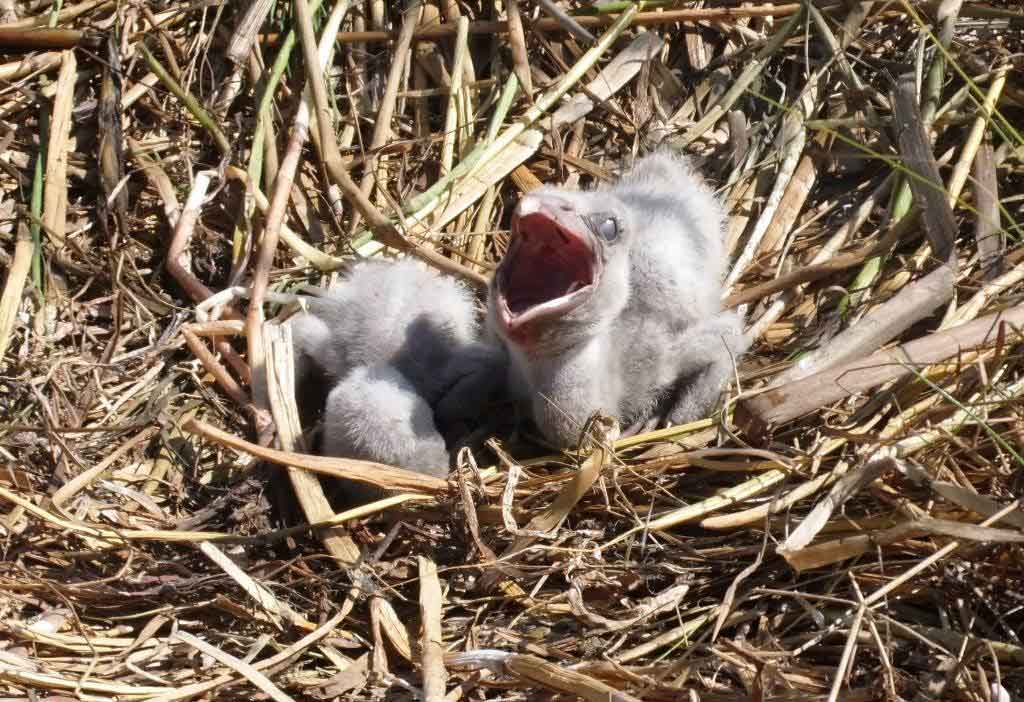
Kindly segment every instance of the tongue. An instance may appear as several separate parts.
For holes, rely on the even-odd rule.
[[[520,251],[520,258],[513,267],[508,279],[507,296],[510,311],[519,314],[533,307],[558,298],[568,294],[582,285],[572,268],[561,261],[549,250],[524,260]]]
[[[588,252],[584,244],[574,237],[552,232],[549,236],[533,234],[523,237],[506,276],[505,295],[510,312],[518,315],[536,306],[568,295],[591,283],[591,271]]]

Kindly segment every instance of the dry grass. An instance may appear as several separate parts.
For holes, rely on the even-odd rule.
[[[65,700],[308,699],[545,700],[1024,700],[1024,378],[1019,331],[1024,324],[1024,17],[1017,2],[845,2],[753,5],[719,1],[604,4],[607,14],[563,13],[589,2],[504,2],[519,20],[512,26],[486,2],[367,2],[118,3],[90,0],[52,8],[48,2],[0,3],[0,267],[5,271],[0,308],[0,699]],[[400,250],[480,285],[501,256],[516,195],[542,182],[590,184],[664,140],[693,155],[729,204],[730,302],[743,302],[756,341],[722,410],[704,422],[616,441],[616,428],[598,420],[577,454],[527,461],[498,446],[463,456],[448,483],[353,461],[302,456],[286,328],[277,323],[280,295],[302,283],[324,283],[353,256]],[[363,479],[405,491],[367,507],[337,514],[316,474]]]

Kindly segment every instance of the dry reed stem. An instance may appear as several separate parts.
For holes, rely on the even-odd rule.
[[[87,487],[125,454],[132,450],[142,443],[151,439],[156,430],[151,428],[142,431],[120,446],[91,468],[79,474],[60,487],[50,498],[52,507],[59,512],[66,518],[71,517],[63,507],[65,503]]]
[[[58,49],[72,49],[82,43],[86,36],[82,31],[63,29],[7,29],[0,27],[0,47],[4,52],[19,53],[32,50]]]
[[[36,73],[42,73],[52,70],[61,64],[63,52],[57,51],[52,51],[8,63],[0,64],[0,80],[7,81],[14,81]]]
[[[185,431],[202,436],[223,446],[248,453],[279,465],[299,468],[323,475],[352,480],[384,489],[415,491],[431,494],[446,491],[448,486],[446,481],[423,474],[377,463],[352,459],[323,457],[277,450],[256,445],[222,431],[200,420],[190,419],[181,426]]]
[[[61,24],[69,22],[82,15],[92,11],[113,5],[110,0],[84,0],[83,2],[60,9],[56,16],[56,24]],[[50,21],[50,13],[43,13],[33,17],[29,17],[18,21],[0,25],[1,29],[22,29],[42,26]]]
[[[507,23],[512,54],[513,70],[528,99],[532,101],[533,91],[532,75],[530,69],[525,36],[519,4],[518,0],[508,0],[506,11],[508,16]]]
[[[761,248],[762,240],[775,220],[775,216],[801,159],[807,139],[807,133],[804,127],[804,120],[810,117],[814,107],[816,91],[811,91],[803,96],[798,107],[785,113],[781,129],[781,140],[779,164],[772,190],[753,230],[749,236],[746,245],[734,262],[731,271],[727,276],[724,285],[726,289],[730,289],[745,271]],[[727,108],[724,107],[719,109],[722,115]]]
[[[614,453],[611,449],[620,432],[617,421],[606,417],[596,416],[589,424],[585,432],[593,448],[590,456],[584,461],[579,470],[558,494],[555,500],[544,510],[536,514],[522,532],[518,534],[502,555],[502,559],[525,550],[542,536],[550,536],[561,526],[573,508],[599,477],[601,473],[614,459]],[[482,587],[487,588],[494,584],[494,576],[485,578]]]
[[[469,20],[462,16],[458,22],[455,40],[455,51],[452,63],[449,97],[446,111],[440,160],[442,174],[450,173],[455,153],[456,136],[460,130],[459,106],[462,100],[461,96],[464,67],[468,52],[468,30]]]
[[[267,322],[262,329],[266,354],[266,385],[269,402],[281,447],[287,451],[305,448],[295,398],[294,360],[290,326]],[[311,523],[323,522],[333,518],[334,514],[317,477],[297,468],[287,467],[288,476],[307,521]],[[337,559],[339,564],[351,566],[359,559],[359,550],[347,533],[340,529],[324,529],[319,536],[330,554]]]
[[[0,359],[4,356],[11,343],[11,339],[18,312],[21,308],[25,284],[31,268],[34,249],[34,245],[27,226],[22,222],[18,224],[14,255],[9,268],[0,301]]]
[[[512,654],[500,651],[483,650],[468,652],[451,657],[451,665],[497,668],[516,676],[533,685],[557,692],[562,692],[575,695],[589,702],[639,702],[638,698],[632,696],[607,685],[590,676],[551,664],[535,656],[519,654]]]
[[[992,116],[993,111],[1006,84],[1009,67],[1004,65],[996,71],[979,111],[964,142],[960,157],[955,165],[946,187],[951,208],[956,206],[960,194],[967,181],[970,170]]]
[[[429,559],[421,556],[418,560],[420,589],[420,596],[419,600],[422,618],[421,653],[421,663],[423,670],[423,690],[425,702],[443,702],[445,696],[447,675],[444,665],[444,652],[442,642],[442,594],[436,564]]]
[[[589,32],[574,18],[563,10],[552,0],[538,0],[538,3],[544,11],[557,21],[566,31],[587,43],[593,44],[597,41],[594,36]]]
[[[822,264],[845,244],[850,237],[854,236],[865,223],[880,200],[888,194],[895,179],[892,174],[855,209],[851,217],[833,234],[825,245],[819,248],[811,260],[810,265]],[[796,290],[785,293],[772,303],[764,313],[747,331],[754,339],[762,337],[767,327],[775,322],[803,291],[802,287]],[[916,216],[907,216],[885,236],[901,240],[905,233],[909,233],[912,225],[916,223]],[[783,372],[777,378],[780,382],[783,378],[795,376],[800,370]],[[794,368],[802,368],[805,360],[798,363]]]
[[[999,186],[993,148],[990,141],[982,141],[974,160],[973,173],[975,207],[977,214],[975,225],[975,238],[984,278],[989,281],[1003,272],[1004,266],[1005,235],[1000,228],[1001,217],[999,210]]]
[[[71,111],[74,100],[74,90],[77,73],[77,64],[73,51],[66,51],[62,57],[62,61],[56,84],[56,92],[47,142],[47,150],[43,215],[43,224],[56,242],[61,243],[65,240],[66,213],[68,200],[67,189],[67,176],[68,142],[71,130]]]
[[[764,298],[769,295],[824,278],[860,263],[870,257],[887,251],[906,233],[899,227],[893,227],[886,235],[877,241],[869,243],[857,250],[835,256],[821,263],[814,263],[797,268],[791,272],[766,282],[731,293],[723,301],[723,307],[734,307]]]
[[[302,257],[320,271],[328,272],[340,269],[347,265],[346,260],[341,258],[329,255],[307,243],[298,233],[282,223],[279,236],[282,241],[297,255]],[[263,192],[257,185],[250,182],[248,176],[243,170],[233,166],[227,166],[226,175],[237,179],[251,189],[258,209],[265,215],[269,211],[270,204]]]
[[[181,209],[174,186],[167,174],[158,161],[148,156],[142,146],[129,138],[127,144],[130,155],[140,163],[141,169],[157,190],[164,205],[164,214],[168,224],[172,231],[176,230],[176,225]]]
[[[264,675],[247,663],[186,632],[178,631],[173,637],[199,650],[225,666],[235,671],[276,702],[294,702],[293,698],[285,694]]]
[[[286,662],[300,654],[331,633],[340,623],[345,616],[339,612],[326,621],[315,630],[278,653],[251,666],[257,672],[272,668]],[[205,694],[237,680],[233,675],[222,675],[212,680],[192,683],[153,697],[149,702],[182,702]]]
[[[281,628],[281,619],[287,619],[291,625],[308,630],[312,630],[316,627],[277,598],[266,588],[255,581],[212,543],[208,542],[201,542],[198,547],[200,551],[220,568],[245,591],[270,618],[277,628]]]
[[[714,103],[703,118],[691,127],[680,137],[673,141],[673,145],[682,149],[705,135],[733,106],[750,85],[762,72],[768,59],[776,53],[796,28],[801,16],[799,11],[795,11],[790,17],[773,35],[768,43],[752,58],[738,78],[721,98]],[[793,135],[798,138],[805,133],[800,129]],[[795,162],[789,169],[795,168]]]
[[[185,543],[207,541],[237,541],[238,537],[228,534],[212,532],[199,532],[164,530],[114,530],[101,528],[58,517],[43,509],[13,492],[0,487],[0,499],[22,507],[28,512],[40,519],[62,530],[73,532],[85,539],[96,543],[107,542],[106,548],[123,548],[126,543],[132,541],[162,541],[172,543]]]
[[[530,126],[583,74],[625,26],[624,22],[603,35],[598,46],[588,52],[558,86],[539,96],[526,114],[486,146],[476,163],[487,163],[486,171],[470,164],[461,174],[457,166],[452,175],[460,175],[461,180],[454,183],[443,200],[445,205],[441,213],[435,213],[436,203],[431,203],[412,217],[420,222],[430,216],[430,228],[435,229],[445,225],[483,196],[487,189],[511,173],[538,150],[542,136],[540,128]],[[595,107],[588,93],[600,99],[607,99],[627,84],[640,70],[641,62],[651,56],[661,44],[660,39],[652,34],[645,34],[638,37],[612,60],[586,88],[585,92],[576,96],[553,113],[546,126],[550,128],[570,123],[585,116]]]
[[[789,384],[771,389],[753,398],[739,402],[737,409],[737,421],[743,423],[753,420],[758,424],[771,425],[788,421],[854,393],[863,392],[889,381],[909,376],[913,368],[920,368],[952,357],[966,350],[979,348],[995,343],[995,334],[1017,335],[1013,329],[1024,324],[1024,307],[1017,306],[950,329],[932,334],[888,350],[883,350],[862,359],[849,361],[826,369]],[[748,430],[755,436],[760,433],[753,424]],[[739,415],[741,411],[745,414],[742,420]]]

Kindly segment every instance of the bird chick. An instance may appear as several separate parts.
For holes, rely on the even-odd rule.
[[[309,311],[291,320],[299,383],[318,369],[331,385],[325,404],[321,450],[323,454],[381,462],[441,477],[448,476],[449,455],[443,433],[457,434],[461,423],[474,419],[496,381],[504,376],[502,352],[479,341],[477,316],[471,292],[450,277],[442,276],[416,260],[406,259],[395,262],[370,261],[357,264],[341,282],[321,296],[309,298]]]
[[[722,207],[685,160],[664,150],[640,159],[617,183],[586,192],[543,186],[524,195],[513,214],[511,243],[488,289],[488,326],[504,343],[509,354],[509,386],[545,438],[560,448],[575,445],[586,419],[597,410],[610,414],[633,432],[695,420],[711,409],[732,371],[735,357],[748,347],[739,316],[720,307],[725,264]]]

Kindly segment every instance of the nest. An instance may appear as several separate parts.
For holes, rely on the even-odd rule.
[[[1021,343],[1024,324],[1024,136],[1024,15],[1016,2],[847,2],[762,4],[722,2],[467,2],[123,3],[0,3],[0,39],[0,261],[5,272],[0,309],[0,629],[0,697],[57,700],[317,699],[536,700],[1013,700],[1024,696],[1024,480]],[[742,305],[755,342],[721,404],[707,420],[623,439],[597,416],[574,451],[527,460],[499,443],[461,455],[448,480],[310,453],[296,410],[283,294],[305,284],[325,285],[356,256],[414,256],[481,287],[503,253],[514,199],[542,182],[590,186],[659,144],[687,153],[728,205],[728,306]],[[388,488],[386,499],[339,513],[329,494],[337,477]]]

